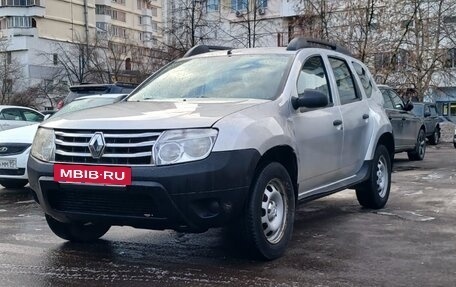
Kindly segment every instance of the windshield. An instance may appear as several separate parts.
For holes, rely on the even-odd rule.
[[[242,98],[265,99],[275,99],[283,77],[287,73],[289,64],[292,59],[292,55],[270,55],[251,55],[198,58],[179,61],[171,64],[152,78],[140,89],[131,96],[127,101],[158,100],[184,98]]]
[[[424,113],[424,105],[414,104],[414,106],[412,110],[413,113],[418,116],[422,116]]]

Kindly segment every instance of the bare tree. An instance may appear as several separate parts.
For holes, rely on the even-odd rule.
[[[21,81],[23,78],[23,65],[21,64],[14,58],[12,53],[8,51],[9,41],[3,37],[0,41],[0,104],[12,103],[15,90],[14,87],[19,87],[23,85]]]

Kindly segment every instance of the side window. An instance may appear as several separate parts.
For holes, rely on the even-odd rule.
[[[431,116],[436,117],[434,116],[438,116],[437,109],[436,111],[436,106],[430,106],[430,110]]]
[[[404,108],[404,104],[402,100],[394,91],[390,90],[389,91],[389,92],[391,96],[392,102],[393,100],[393,105],[394,109],[401,110],[405,109]]]
[[[424,113],[425,111],[425,113],[429,113],[430,114],[431,113],[430,108],[429,106],[425,105]]]
[[[383,98],[384,98],[384,108],[387,109],[393,109],[394,107],[393,102],[392,102],[387,90],[381,90]]]
[[[336,83],[339,94],[340,100],[342,105],[345,104],[360,100],[356,92],[354,81],[353,77],[347,64],[344,60],[333,58],[329,58],[330,63],[336,80]]]
[[[361,84],[364,90],[367,97],[370,98],[372,95],[372,91],[373,87],[372,85],[372,81],[369,76],[366,70],[359,64],[355,62],[352,62],[354,68],[359,78],[360,78]]]
[[[5,109],[2,111],[3,117],[6,120],[19,121],[23,121],[22,114],[21,116],[20,110],[16,109]]]
[[[26,110],[22,110],[23,115],[26,120],[27,121],[36,122],[40,122],[44,120],[44,117],[40,114],[32,111]]]
[[[330,103],[332,103],[332,99],[329,91],[330,91],[328,82],[327,75],[324,65],[323,59],[319,56],[315,56],[308,59],[303,66],[300,73],[297,84],[297,90],[298,94],[302,94],[306,89],[310,89],[317,90],[323,93],[327,96]]]

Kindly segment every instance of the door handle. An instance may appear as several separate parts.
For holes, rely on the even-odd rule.
[[[333,122],[334,127],[335,126],[339,126],[342,125],[343,121],[342,123],[342,120],[336,120],[334,121]]]
[[[404,121],[407,119],[404,117],[401,119]]]
[[[362,118],[365,120],[369,118],[369,115],[367,114],[363,114]]]

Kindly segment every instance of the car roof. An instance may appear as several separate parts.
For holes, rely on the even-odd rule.
[[[22,106],[6,105],[0,105],[0,110],[8,108],[18,108],[31,110],[36,112],[40,113],[40,112],[32,108]]]

